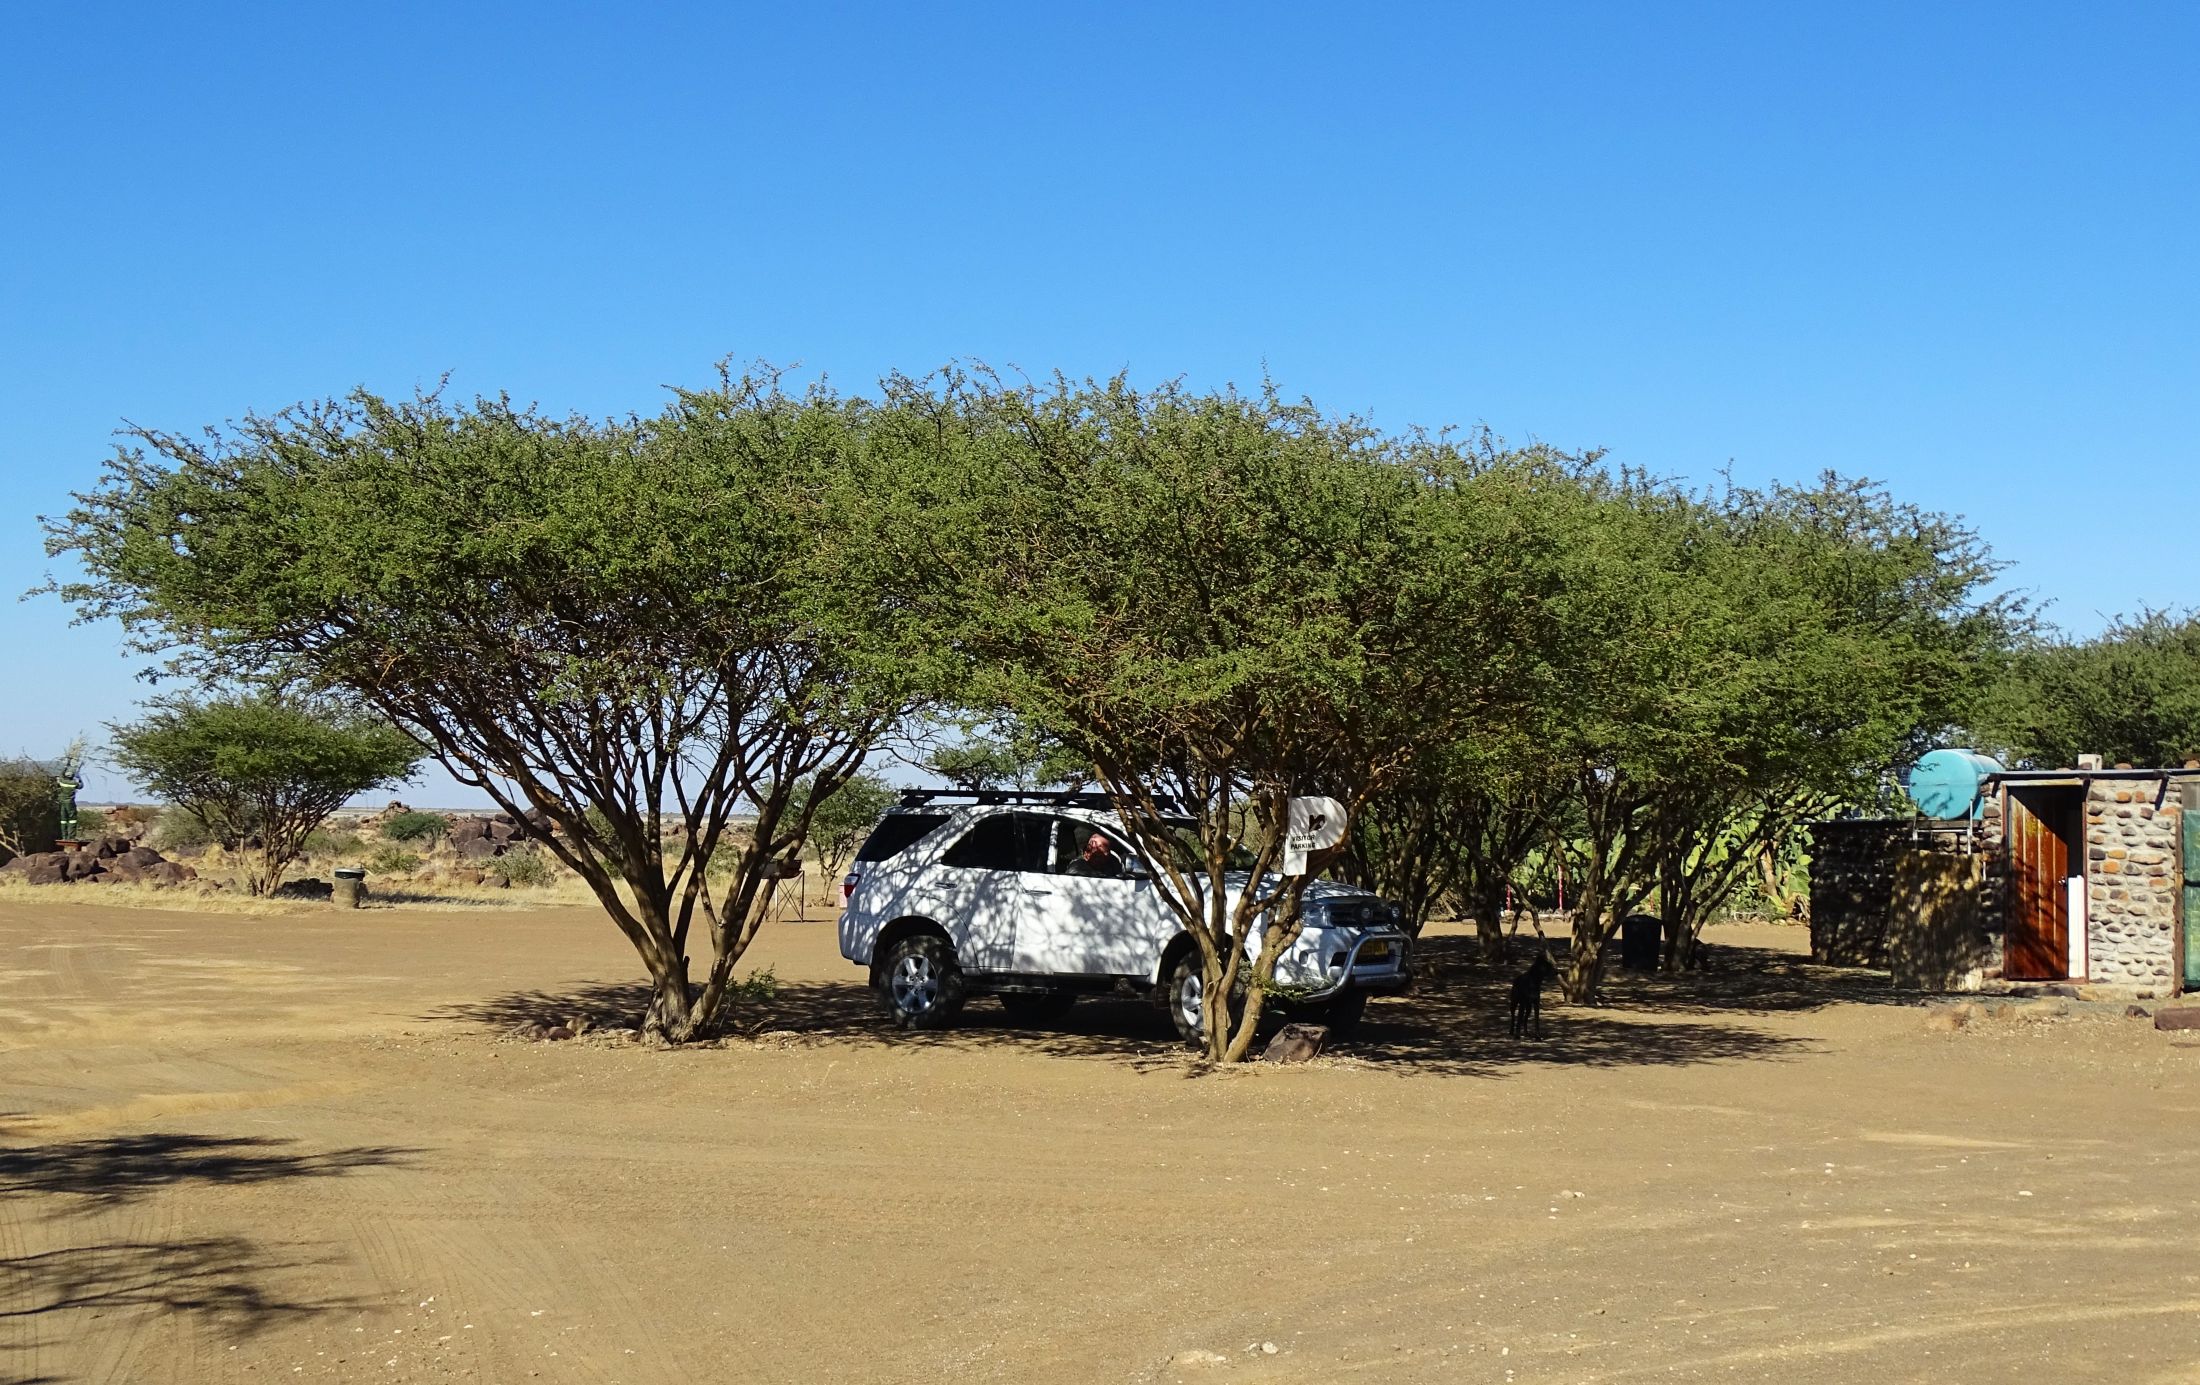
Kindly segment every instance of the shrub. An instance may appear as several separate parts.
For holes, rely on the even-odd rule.
[[[353,853],[361,849],[363,842],[359,835],[349,831],[321,828],[307,834],[301,844],[300,854],[304,856],[341,856]]]
[[[431,841],[446,835],[450,822],[442,815],[430,812],[407,811],[393,816],[381,827],[382,835],[393,841]]]
[[[150,845],[165,851],[198,849],[214,845],[215,835],[202,818],[187,808],[177,806],[167,808],[158,815],[150,832]]]
[[[106,835],[109,829],[109,816],[100,809],[89,807],[78,807],[76,830],[78,839],[92,840]]]
[[[59,807],[53,770],[45,764],[24,760],[0,762],[0,860],[12,855],[51,851],[59,830]]]
[[[395,845],[384,845],[376,850],[366,861],[367,868],[374,873],[390,875],[410,874],[422,864],[422,858]]]
[[[517,886],[544,886],[552,882],[553,872],[550,861],[542,854],[531,849],[512,849],[495,862],[493,868],[511,884]]]

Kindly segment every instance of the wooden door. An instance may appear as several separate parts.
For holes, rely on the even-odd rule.
[[[2071,872],[2070,845],[2052,820],[2063,816],[2043,800],[2028,802],[2012,791],[2008,801],[2008,845],[2011,857],[2012,897],[2005,947],[2004,975],[2015,980],[2063,979],[2067,974],[2069,913],[2067,879]]]

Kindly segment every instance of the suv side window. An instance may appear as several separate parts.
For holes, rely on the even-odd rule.
[[[1118,833],[1102,829],[1087,821],[1065,818],[1053,818],[1051,822],[1053,841],[1050,863],[1047,868],[1056,874],[1066,873],[1070,865],[1079,859],[1089,838],[1096,833],[1106,837],[1112,844],[1119,859],[1127,863],[1137,859]]]
[[[982,819],[939,859],[942,866],[988,870],[1034,872],[1044,870],[1051,820],[1031,813],[1000,813]]]
[[[856,862],[868,863],[891,859],[947,821],[945,813],[891,813],[880,820],[855,857]]]

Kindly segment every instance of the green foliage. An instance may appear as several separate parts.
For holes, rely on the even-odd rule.
[[[753,971],[729,989],[728,1000],[737,1005],[767,1003],[777,998],[780,986],[772,967],[768,966],[760,970]]]
[[[371,872],[388,875],[399,875],[410,874],[421,866],[423,858],[394,844],[385,844],[377,847],[364,863]]]
[[[987,728],[965,722],[954,728],[955,738],[932,748],[918,764],[929,773],[967,792],[997,789],[1031,790],[1051,786],[1081,789],[1093,772],[1073,751],[1012,718],[1004,718],[1006,725]]]
[[[108,817],[102,810],[90,807],[79,807],[77,811],[77,832],[80,839],[91,840],[106,835],[108,830]]]
[[[800,848],[801,834],[765,814],[759,849],[725,889],[733,924],[708,934],[720,950],[699,996],[686,981],[689,932],[704,902],[699,888],[736,805],[762,779],[844,778],[908,705],[909,602],[892,596],[901,564],[864,544],[866,508],[892,499],[895,444],[871,405],[820,389],[792,395],[764,372],[681,393],[653,419],[558,419],[491,397],[460,405],[436,396],[390,400],[361,391],[200,436],[138,430],[97,487],[47,530],[50,552],[74,555],[89,576],[60,590],[85,615],[119,618],[138,645],[188,670],[230,677],[281,674],[353,699],[417,735],[452,773],[514,814],[540,808],[561,829],[551,849],[589,883],[653,976],[649,1029],[682,1039],[706,1023],[764,909],[766,872]]]
[[[60,828],[60,805],[52,763],[19,759],[0,763],[0,858],[51,851]]]
[[[1272,878],[1288,798],[1315,785],[1336,785],[1356,799],[1403,753],[1410,736],[1437,740],[1456,729],[1456,712],[1487,688],[1493,671],[1417,658],[1437,631],[1462,627],[1473,585],[1442,569],[1435,536],[1459,517],[1431,503],[1422,478],[1446,459],[1416,439],[1384,439],[1363,424],[1265,393],[1197,395],[1174,385],[1141,392],[1120,381],[1020,390],[954,379],[935,402],[964,420],[929,506],[930,539],[895,546],[924,552],[953,627],[938,644],[961,660],[942,668],[941,693],[985,717],[1007,716],[1091,766],[1159,873],[1155,887],[1198,940],[1210,975],[1235,976],[1257,926],[1270,929],[1251,1000],[1234,1030],[1224,1005],[1210,1007],[1209,1056],[1239,1057],[1251,1040],[1274,959],[1296,930],[1304,877]],[[1241,842],[1252,849],[1256,887],[1224,907],[1231,854]],[[1199,868],[1179,867],[1172,802],[1198,823]]]
[[[392,841],[432,843],[444,837],[450,827],[446,816],[430,812],[408,811],[394,815],[381,826],[382,835]]]
[[[2200,756],[2200,612],[2146,611],[2136,618],[2118,618],[2099,636],[2082,642],[2052,636],[2029,641],[2017,651],[1976,722],[1982,741],[2020,765],[2043,768],[2075,767],[2079,754],[2098,753],[2108,762],[2144,767],[2177,766]]]
[[[490,863],[489,868],[515,886],[538,887],[550,884],[555,877],[553,866],[546,856],[531,847],[509,848],[505,854]]]
[[[356,833],[348,831],[335,831],[322,827],[308,833],[303,840],[300,852],[301,856],[345,856],[359,851],[363,845],[362,838]]]
[[[165,851],[184,851],[200,849],[218,844],[216,833],[196,811],[180,805],[171,805],[161,810],[148,835],[149,845]]]
[[[897,793],[884,781],[873,775],[858,774],[833,786],[822,798],[816,796],[817,780],[813,775],[796,786],[795,803],[810,813],[808,838],[830,883],[885,812],[897,801]]]
[[[265,895],[277,888],[287,865],[309,847],[309,838],[333,810],[357,793],[402,782],[421,757],[421,747],[406,733],[374,719],[271,694],[199,701],[178,697],[154,701],[140,720],[112,727],[115,764],[159,797],[191,810],[226,848],[240,849],[249,837],[259,839],[258,862],[247,878],[252,892]]]

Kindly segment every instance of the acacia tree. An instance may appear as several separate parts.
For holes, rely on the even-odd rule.
[[[227,851],[250,854],[245,887],[256,896],[272,895],[313,831],[353,795],[406,782],[426,752],[417,739],[380,719],[271,694],[203,700],[174,696],[153,701],[143,718],[111,726],[113,763],[158,798],[191,812]]]
[[[867,773],[855,775],[836,787],[813,807],[810,827],[810,843],[830,894],[844,867],[897,797],[893,788],[877,776]],[[814,777],[797,785],[792,803],[806,808],[817,787]]]
[[[516,815],[528,811],[558,827],[545,845],[585,881],[641,957],[653,984],[644,1028],[678,1042],[712,1024],[736,962],[765,916],[777,881],[790,875],[813,816],[905,706],[890,659],[875,658],[893,605],[877,587],[894,569],[843,538],[868,494],[869,410],[819,389],[790,396],[773,376],[724,376],[714,390],[680,393],[659,417],[598,422],[552,418],[497,398],[457,408],[436,395],[395,402],[362,392],[194,437],[141,429],[72,513],[48,524],[48,552],[76,556],[88,578],[60,589],[85,617],[118,616],[144,649],[171,653],[182,671],[276,671],[362,702],[420,738],[451,773]],[[743,797],[755,802],[754,848],[716,878],[708,868]],[[712,958],[699,996],[689,981],[688,938],[698,919],[708,932]]]
[[[2080,754],[2099,753],[2112,763],[2177,766],[2200,756],[2200,612],[2149,611],[2134,618],[2117,618],[2100,636],[2082,641],[2051,633],[2032,635],[2019,646],[1975,719],[1981,738],[2019,763],[2037,767],[2074,767]]]
[[[2023,613],[2013,598],[1982,595],[1997,566],[1973,533],[1951,518],[1897,502],[1876,484],[1826,474],[1814,487],[1732,488],[1703,502],[1719,537],[1716,566],[1703,571],[1728,609],[1717,625],[1723,693],[1703,703],[1704,749],[1669,772],[1649,827],[1668,965],[1687,966],[1704,921],[1729,902],[1746,879],[1782,851],[1801,824],[1845,805],[1867,806],[1879,799],[1882,773],[1967,717]]]
[[[935,522],[900,547],[939,575],[955,659],[941,667],[945,684],[963,704],[1011,716],[1088,762],[1197,953],[1204,1052],[1216,1062],[1242,1059],[1252,1042],[1278,957],[1299,932],[1306,876],[1278,874],[1289,799],[1328,785],[1346,785],[1352,807],[1411,755],[1408,724],[1442,735],[1447,702],[1415,643],[1454,609],[1433,563],[1415,473],[1367,426],[1266,394],[1195,394],[1175,385],[1142,392],[1119,380],[1030,390],[961,379],[932,394],[903,382],[912,417],[928,406],[941,422],[926,433],[955,454],[931,473],[955,483],[928,511]]]
[[[1608,944],[1625,915],[1656,899],[1676,965],[1686,965],[1704,920],[1729,900],[1750,869],[1807,817],[1872,794],[1882,769],[1958,719],[2016,615],[2009,603],[1979,596],[1995,568],[1976,538],[1954,521],[1897,504],[1873,484],[1825,476],[1817,486],[1694,496],[1624,475],[1592,507],[1559,621],[1577,623],[1579,648],[1600,651],[1564,722],[1573,767],[1567,820],[1556,844],[1565,852],[1577,907],[1562,987],[1571,1000],[1595,997]]]
[[[1353,822],[1349,868],[1362,884],[1398,902],[1416,933],[1440,901],[1450,899],[1474,914],[1486,959],[1502,961],[1505,894],[1531,852],[1544,841],[1566,787],[1562,715],[1582,670],[1580,652],[1552,613],[1562,595],[1584,487],[1593,477],[1598,455],[1569,456],[1541,446],[1512,453],[1483,431],[1461,442],[1417,438],[1410,451],[1424,491],[1419,502],[1437,521],[1427,531],[1435,564],[1453,595],[1454,619],[1424,632],[1414,657],[1436,668],[1452,710],[1450,736],[1415,735],[1416,750],[1401,770],[1373,792]]]

